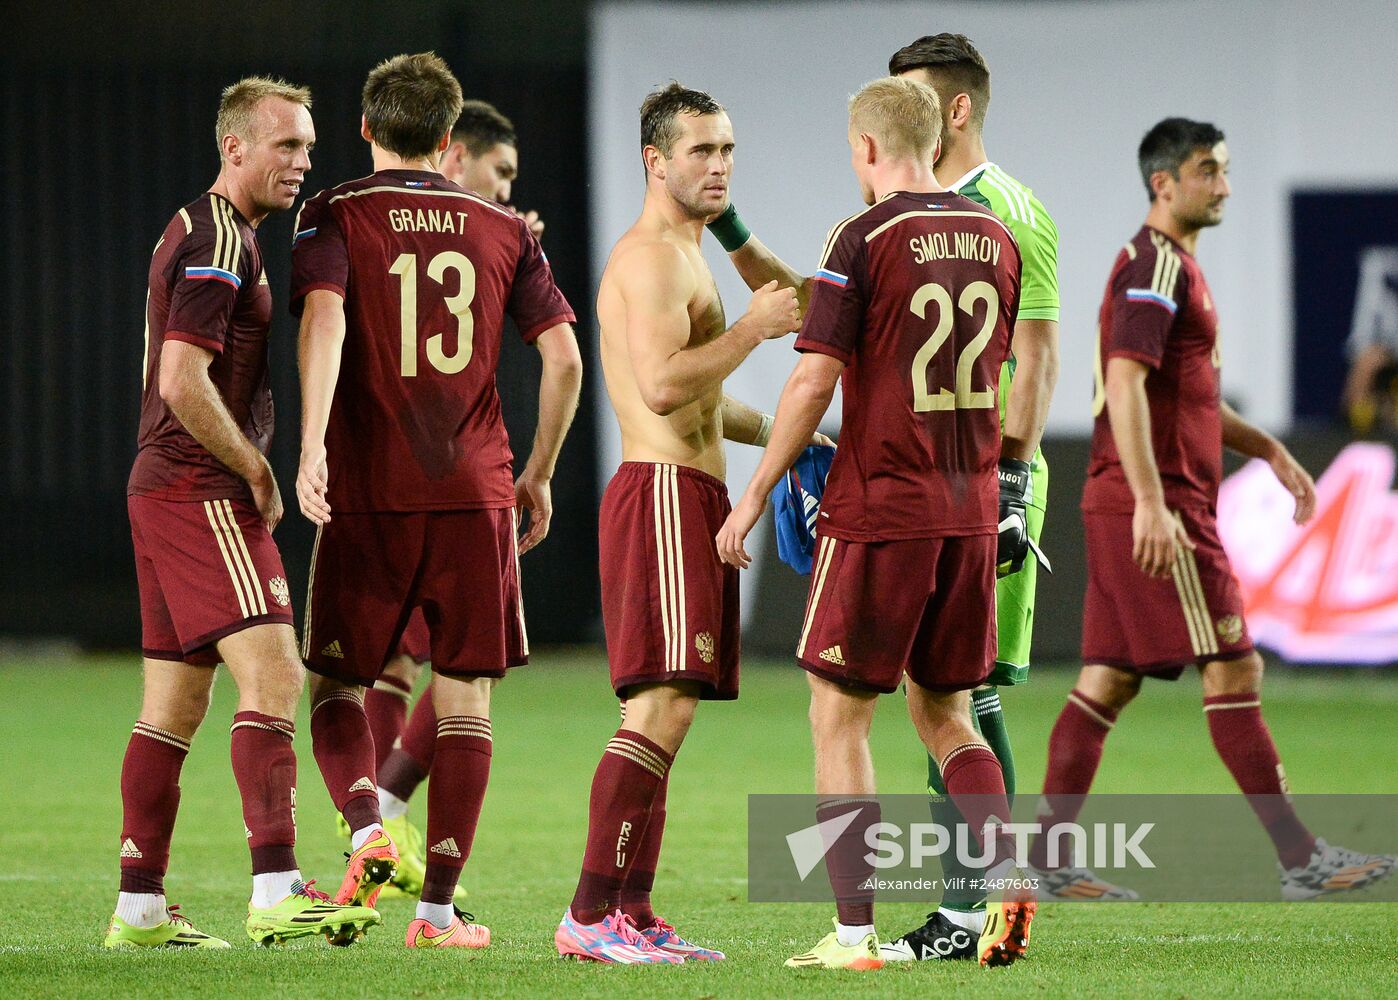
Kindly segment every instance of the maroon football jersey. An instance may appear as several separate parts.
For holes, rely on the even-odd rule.
[[[385,170],[322,192],[304,204],[297,221],[293,251],[292,312],[299,315],[310,291],[327,288],[344,298],[347,327],[340,371],[326,435],[329,474],[328,499],[334,510],[348,512],[494,508],[514,506],[512,459],[495,384],[504,314],[511,315],[527,343],[551,327],[576,318],[555,283],[539,244],[520,218],[429,171]]]
[[[1001,442],[997,392],[1000,368],[1008,356],[1020,291],[1021,256],[1012,235],[994,214],[969,200],[948,192],[894,193],[835,227],[828,238],[796,350],[820,352],[842,360],[843,423],[820,512],[820,533],[853,542],[994,533],[998,522],[997,466]]]
[[[1135,503],[1122,467],[1106,411],[1104,375],[1109,358],[1128,357],[1150,366],[1145,385],[1150,415],[1152,444],[1167,503],[1173,508],[1214,506],[1222,473],[1222,438],[1217,318],[1204,276],[1196,260],[1173,240],[1145,225],[1118,254],[1100,310],[1092,447],[1082,506],[1087,511],[1131,513]]]
[[[208,374],[239,427],[265,455],[273,430],[273,406],[268,380],[267,341],[271,318],[271,295],[254,229],[227,199],[208,192],[173,216],[157,243],[149,267],[142,402],[137,454],[128,482],[128,494],[180,501],[224,498],[252,500],[248,483],[220,462],[188,432],[159,395],[159,375],[162,347],[167,340],[184,341],[215,353]]]

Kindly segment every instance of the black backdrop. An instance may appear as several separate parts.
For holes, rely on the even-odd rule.
[[[358,136],[360,85],[374,62],[399,52],[434,49],[451,63],[468,95],[494,101],[518,126],[522,170],[512,197],[521,207],[538,209],[546,222],[545,244],[559,282],[578,313],[580,339],[592,337],[587,236],[585,6],[555,2],[497,5],[451,3],[383,4],[352,0],[284,6],[222,4],[208,11],[184,5],[73,3],[3,16],[8,51],[0,74],[0,120],[5,138],[0,208],[5,243],[0,442],[0,634],[69,635],[95,645],[135,645],[140,632],[123,491],[134,449],[140,387],[146,266],[155,240],[172,213],[210,186],[218,169],[213,123],[221,87],[250,73],[274,74],[312,87],[318,142],[305,195],[369,171],[368,148]],[[590,638],[598,616],[595,525],[596,466],[591,395],[588,390],[555,479],[556,520],[551,539],[523,561],[532,640],[546,643]],[[312,533],[291,498],[297,450],[299,401],[295,371],[295,326],[285,309],[293,212],[270,217],[258,230],[276,303],[271,352],[278,427],[271,455],[290,510],[277,535],[298,609],[301,603]],[[497,380],[518,461],[527,453],[535,425],[539,366],[535,350],[507,341]]]

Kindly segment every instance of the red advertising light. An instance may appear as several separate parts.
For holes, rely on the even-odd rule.
[[[1317,482],[1317,513],[1306,526],[1292,523],[1294,502],[1263,461],[1253,460],[1223,483],[1219,496],[1218,523],[1220,534],[1243,590],[1248,626],[1255,641],[1292,661],[1326,663],[1398,663],[1398,496],[1392,489],[1396,462],[1394,450],[1385,444],[1357,443],[1346,446]]]

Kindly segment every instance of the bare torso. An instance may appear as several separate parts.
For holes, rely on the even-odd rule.
[[[655,412],[645,403],[634,371],[627,335],[627,305],[618,287],[618,274],[648,253],[667,252],[669,247],[677,248],[687,262],[694,280],[686,305],[690,327],[688,349],[711,342],[726,330],[725,317],[714,279],[696,243],[681,231],[658,232],[641,222],[631,228],[615,245],[601,280],[597,302],[601,334],[601,358],[607,390],[620,427],[623,461],[671,463],[696,468],[722,480],[725,473],[722,416],[723,386],[721,380],[706,388],[695,400],[664,416]]]

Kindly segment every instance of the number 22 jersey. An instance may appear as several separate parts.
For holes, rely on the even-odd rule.
[[[477,197],[432,171],[384,170],[319,193],[302,206],[294,235],[291,310],[299,316],[311,291],[327,289],[345,300],[346,333],[340,370],[326,435],[329,475],[328,498],[334,510],[343,513],[501,508],[514,506],[512,459],[495,383],[505,313],[511,316],[525,341],[576,317],[558,288],[538,241],[513,212]]]
[[[827,354],[847,364],[842,376],[843,414],[839,443],[821,505],[819,533],[847,541],[868,542],[995,533],[998,522],[997,466],[1001,443],[997,395],[1001,366],[1008,356],[1020,292],[1021,256],[1013,237],[997,216],[968,199],[948,192],[921,193],[895,192],[836,226],[828,237],[796,349]]]

